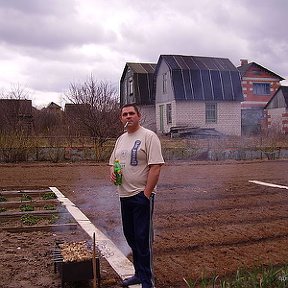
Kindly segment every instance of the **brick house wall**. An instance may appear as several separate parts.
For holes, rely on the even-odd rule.
[[[269,109],[266,111],[267,115],[267,125],[268,129],[273,129],[273,131],[277,131],[284,134],[288,134],[288,109],[284,108],[275,108],[273,109]]]
[[[282,133],[286,134],[287,136],[288,134],[288,111],[286,108],[286,110],[282,115]]]
[[[241,59],[241,66],[237,67],[240,72],[242,69],[242,81],[241,81],[244,100],[241,106],[243,108],[254,108],[259,107],[263,108],[272,97],[280,86],[280,81],[284,79],[279,76],[259,65],[253,62],[248,64],[248,61]],[[269,84],[270,88],[270,94],[255,94],[253,90],[253,85],[256,84]]]

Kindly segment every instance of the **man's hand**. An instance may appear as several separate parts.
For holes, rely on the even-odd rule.
[[[144,195],[149,199],[158,181],[162,164],[152,164],[154,165],[150,165],[150,168],[148,173],[148,177],[146,186],[144,190]]]
[[[114,166],[110,166],[110,180],[113,184],[116,180],[116,177],[114,171]]]

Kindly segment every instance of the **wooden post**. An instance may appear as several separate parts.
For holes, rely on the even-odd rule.
[[[96,265],[96,250],[95,235],[95,231],[93,234],[93,257],[92,261],[93,265],[93,288],[97,288],[97,280]]]

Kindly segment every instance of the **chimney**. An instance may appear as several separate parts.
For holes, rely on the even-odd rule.
[[[241,59],[240,58],[241,66],[247,65],[248,63],[248,59]]]

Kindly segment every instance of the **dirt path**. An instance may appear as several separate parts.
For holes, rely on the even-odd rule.
[[[235,271],[240,267],[251,267],[262,264],[282,264],[287,263],[288,252],[286,248],[288,244],[288,190],[257,185],[247,181],[256,180],[288,186],[288,161],[265,161],[259,162],[211,163],[202,162],[182,163],[169,163],[163,167],[156,198],[154,220],[155,227],[154,260],[157,288],[178,287],[186,287],[182,278],[199,277],[203,275],[212,276],[216,274],[223,275]],[[108,168],[104,165],[84,164],[67,164],[56,165],[42,164],[23,165],[1,165],[0,189],[10,189],[19,187],[32,188],[55,186],[81,209],[91,221],[112,239],[124,253],[129,254],[129,250],[123,237],[121,228],[118,197],[115,192],[115,187],[109,183],[107,172]],[[37,263],[33,276],[37,280],[27,285],[31,276],[27,276],[28,271],[20,260],[26,257],[20,253],[26,249],[17,249],[19,244],[32,245],[31,239],[27,233],[12,235],[1,232],[2,236],[1,244],[0,287],[60,287],[59,279],[52,273],[53,267],[47,255],[53,239],[53,234],[45,235],[33,233],[33,246],[40,247],[46,244],[47,248],[44,252],[35,252],[33,258]],[[81,237],[78,232],[64,237],[73,238]],[[116,279],[110,287],[120,287]],[[107,279],[112,271],[104,271]],[[116,275],[110,275],[114,280]]]

